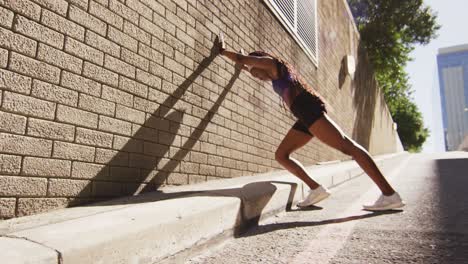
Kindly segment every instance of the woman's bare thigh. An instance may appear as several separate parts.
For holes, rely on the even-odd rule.
[[[306,144],[314,137],[310,135],[300,131],[293,128],[291,128],[286,135],[278,147],[277,152],[277,153],[284,154],[289,154],[304,146]]]
[[[343,143],[348,141],[353,142],[345,134],[337,124],[326,114],[316,121],[309,127],[309,131],[315,135],[318,139],[329,146],[339,150],[343,150]]]

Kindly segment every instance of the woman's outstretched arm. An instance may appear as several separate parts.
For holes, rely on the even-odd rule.
[[[236,63],[241,64],[247,66],[246,68],[250,68],[253,67],[262,69],[266,70],[270,70],[275,69],[276,65],[276,63],[274,59],[269,57],[262,57],[245,55],[240,53],[230,51],[226,50],[222,50],[220,54],[228,58]]]
[[[248,70],[253,67],[268,70],[276,69],[276,62],[273,58],[267,57],[250,56],[245,54],[241,51],[239,53],[227,50],[224,40],[223,34],[219,35],[218,42],[220,54],[228,58],[236,63],[236,64],[243,65],[242,68]]]

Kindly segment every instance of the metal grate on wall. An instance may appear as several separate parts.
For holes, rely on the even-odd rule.
[[[317,0],[264,0],[264,1],[292,35],[316,65],[318,65],[318,42],[317,19]]]

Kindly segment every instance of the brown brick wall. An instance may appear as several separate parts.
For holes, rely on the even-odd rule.
[[[394,152],[396,139],[388,112],[374,81],[366,59],[359,47],[357,35],[343,0],[319,1],[319,66],[315,66],[262,1],[238,0],[228,1],[198,0],[0,0],[0,219],[28,215],[89,201],[153,190],[164,184],[187,184],[216,179],[242,176],[282,169],[273,157],[277,146],[294,121],[291,115],[281,109],[278,96],[271,90],[271,85],[254,79],[246,73],[237,74],[232,64],[224,58],[210,55],[217,32],[225,32],[229,48],[237,50],[243,48],[248,51],[260,49],[280,56],[293,63],[304,77],[329,103],[329,113],[346,132],[376,154]],[[294,155],[307,165],[326,160],[348,159],[341,154],[314,140]],[[358,75],[353,82],[349,77],[339,78],[344,55],[354,55],[358,60]],[[382,145],[382,136],[393,138]]]

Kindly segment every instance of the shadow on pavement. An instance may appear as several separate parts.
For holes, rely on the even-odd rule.
[[[468,194],[467,190],[468,184],[468,159],[464,158],[456,159],[440,159],[435,161],[439,184],[437,192],[439,200],[437,205],[440,214],[437,218],[439,222],[438,225],[445,231],[434,234],[437,238],[439,244],[435,247],[447,254],[439,254],[445,263],[468,263]]]
[[[276,231],[279,230],[290,229],[304,227],[318,226],[342,223],[352,221],[384,215],[391,214],[400,213],[404,211],[400,210],[391,210],[393,211],[374,212],[362,215],[356,215],[347,217],[331,219],[319,221],[296,222],[278,223],[262,225],[258,226],[254,229],[249,230],[240,236],[243,237],[254,236]]]

